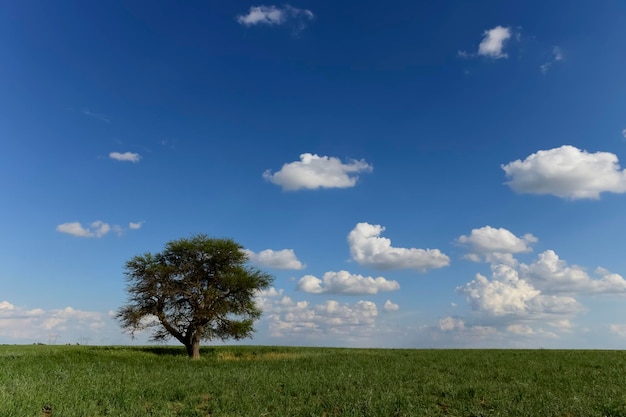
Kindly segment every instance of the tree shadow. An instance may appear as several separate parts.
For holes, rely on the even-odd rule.
[[[143,352],[152,354],[160,356],[187,356],[186,349],[182,346],[146,346],[144,347],[140,347],[137,349]],[[201,357],[206,356],[213,356],[215,353],[215,349],[210,347],[201,347],[200,352]]]

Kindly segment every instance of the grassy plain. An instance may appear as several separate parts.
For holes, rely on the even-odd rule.
[[[251,416],[448,416],[611,417],[626,416],[626,352],[616,351],[489,350],[393,350],[261,347],[254,346],[203,348],[200,361],[189,361],[182,348],[162,347],[0,346],[0,416],[100,417],[183,416],[194,417]]]

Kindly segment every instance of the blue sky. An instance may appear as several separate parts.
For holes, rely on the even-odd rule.
[[[245,247],[253,263],[276,276],[273,288],[257,297],[265,312],[250,343],[319,346],[621,348],[626,342],[626,261],[623,255],[626,140],[625,3],[616,1],[596,2],[405,1],[379,2],[304,1],[287,3],[213,2],[48,2],[35,0],[0,4],[0,139],[0,185],[3,197],[0,242],[0,343],[77,342],[104,344],[146,343],[145,334],[132,341],[110,315],[125,302],[123,264],[135,254],[160,251],[166,242],[199,233],[234,239]]]

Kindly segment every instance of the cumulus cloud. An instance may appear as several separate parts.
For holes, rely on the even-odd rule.
[[[398,248],[391,246],[391,239],[380,237],[380,235],[385,229],[382,225],[374,225],[364,222],[357,224],[355,228],[349,233],[347,239],[350,246],[350,252],[353,260],[363,265],[385,270],[396,269],[415,269],[421,271],[447,266],[450,262],[449,257],[437,249]]]
[[[399,305],[394,303],[389,300],[387,300],[383,306],[383,311],[386,312],[391,312],[398,311],[399,309]]]
[[[490,226],[486,226],[481,228],[472,230],[469,236],[462,235],[456,241],[467,246],[470,251],[466,258],[477,262],[483,260],[492,263],[503,263],[509,265],[514,265],[518,262],[513,258],[513,254],[533,251],[529,244],[537,242],[537,238],[530,234],[518,237],[508,230],[503,228],[494,228]]]
[[[505,183],[518,193],[526,193],[544,195],[552,195],[563,198],[574,199],[598,199],[601,192],[626,193],[626,171],[621,170],[616,155],[608,152],[602,152],[590,153],[572,146],[565,145],[558,148],[547,150],[541,150],[528,156],[525,160],[517,160],[501,166],[509,180]]]
[[[371,172],[374,168],[363,160],[358,161],[352,160],[347,163],[342,163],[340,159],[335,157],[319,156],[315,154],[306,153],[299,156],[301,160],[284,164],[280,170],[273,174],[267,169],[263,174],[263,178],[268,181],[280,186],[287,191],[293,191],[303,189],[334,188],[345,188],[354,187],[358,179],[358,173],[365,172]]]
[[[322,280],[312,275],[307,275],[298,280],[297,289],[304,292],[315,294],[330,294],[357,295],[376,294],[383,291],[394,291],[400,288],[398,282],[388,280],[383,277],[366,277],[356,274],[352,274],[344,270],[337,272],[326,272]]]
[[[520,336],[532,336],[533,340],[542,339],[554,339],[560,334],[570,332],[573,326],[571,319],[584,309],[577,299],[579,296],[600,295],[626,295],[626,279],[599,266],[592,277],[583,267],[576,265],[569,265],[552,250],[546,250],[538,255],[535,261],[529,264],[522,263],[506,264],[496,259],[491,260],[491,279],[477,273],[474,280],[456,289],[457,293],[463,295],[473,311],[473,318],[476,325],[486,324],[505,334]],[[524,247],[523,243],[509,238],[507,247],[522,251]],[[551,329],[545,330],[546,325]]]
[[[549,317],[570,316],[581,310],[581,306],[574,298],[566,296],[545,295],[528,281],[519,277],[518,271],[508,265],[492,265],[492,280],[478,273],[475,279],[464,286],[457,287],[457,292],[464,295],[473,310],[492,317],[506,317],[514,320],[521,319],[537,319]]]
[[[496,26],[495,28],[485,31],[483,39],[479,45],[478,54],[481,55],[491,57],[496,59],[503,58],[507,58],[508,54],[504,53],[503,50],[505,41],[511,37],[511,31],[509,27]]]
[[[118,236],[122,236],[125,232],[124,227],[115,224],[111,225],[100,220],[97,220],[88,225],[83,226],[80,222],[70,222],[61,224],[56,227],[56,231],[78,237],[95,238],[100,238],[106,235],[110,232],[114,233]],[[131,230],[139,230],[144,222],[135,223],[130,221],[128,228]]]
[[[45,341],[50,334],[54,334],[56,340],[62,334],[61,340],[68,337],[75,338],[77,334],[81,334],[99,329],[105,326],[107,316],[101,313],[79,310],[68,306],[62,309],[45,310],[40,308],[30,309],[16,306],[6,301],[0,302],[0,322],[2,326],[2,337],[9,340],[32,341]]]
[[[290,297],[283,297],[282,299],[266,304],[264,310],[265,314],[269,320],[271,333],[273,337],[295,336],[308,338],[313,336],[330,335],[353,337],[366,337],[371,335],[375,328],[378,311],[376,304],[370,301],[361,300],[353,304],[346,303],[342,304],[334,300],[329,300],[321,304],[311,305],[306,301],[295,302]]]
[[[439,329],[445,332],[456,331],[465,329],[465,324],[463,320],[457,318],[451,317],[446,317],[439,320]]]
[[[553,56],[551,60],[545,63],[540,66],[540,69],[543,74],[546,74],[552,65],[559,61],[563,60],[564,56],[562,51],[560,47],[556,46],[555,46],[552,51]]]
[[[266,26],[279,26],[287,23],[291,23],[295,30],[299,31],[305,28],[308,23],[316,17],[311,11],[306,9],[300,9],[287,5],[281,8],[273,5],[268,6],[263,5],[259,6],[252,6],[247,14],[238,15],[236,19],[238,23],[247,26],[265,25]]]
[[[129,226],[128,224],[129,229],[133,230],[137,230],[141,228],[143,224],[143,222],[129,222]]]
[[[78,222],[74,222],[64,223],[57,226],[56,229],[59,232],[69,234],[78,237],[94,237],[98,238],[102,237],[111,231],[111,226],[107,223],[99,220],[92,222],[89,226],[84,227]]]
[[[626,294],[626,281],[622,276],[610,272],[603,268],[596,268],[596,274],[600,277],[594,280],[582,267],[575,265],[570,266],[552,250],[547,250],[540,254],[535,262],[529,265],[521,264],[519,273],[526,279],[532,282],[535,287],[546,293],[587,294]]]
[[[286,249],[275,251],[268,249],[262,251],[258,253],[256,253],[248,249],[243,250],[248,256],[248,258],[251,262],[260,266],[271,268],[286,270],[300,270],[305,268],[305,265],[297,258],[293,249]]]
[[[622,131],[622,135],[626,140],[626,129],[623,129]]]
[[[139,162],[139,161],[141,157],[138,153],[128,152],[121,153],[119,152],[111,152],[109,155],[110,158],[119,161],[133,162],[134,163]]]
[[[483,56],[495,59],[505,58],[509,57],[507,53],[503,52],[506,41],[511,38],[512,32],[509,27],[497,26],[495,28],[484,31],[482,40],[479,46],[476,54],[468,53],[464,51],[459,51],[458,56],[466,58],[476,56]]]

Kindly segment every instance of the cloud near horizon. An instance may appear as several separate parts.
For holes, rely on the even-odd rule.
[[[437,249],[398,248],[391,245],[391,240],[379,236],[386,229],[382,226],[363,222],[357,224],[349,234],[347,239],[350,247],[350,252],[353,260],[362,265],[384,270],[399,269],[414,269],[424,272],[428,270],[448,266],[450,262],[449,257]]]
[[[613,153],[605,152],[590,153],[569,145],[565,145],[560,147],[547,150],[541,150],[528,156],[523,160],[517,160],[501,166],[509,180],[505,184],[516,192],[521,193],[544,195],[551,195],[567,199],[599,199],[602,192],[622,193],[626,192],[626,170],[621,170],[617,156]]]
[[[353,304],[347,303],[341,303],[335,300],[328,300],[320,304],[311,304],[307,301],[295,301],[287,296],[281,296],[282,291],[275,291],[277,294],[257,297],[257,301],[264,313],[264,320],[268,322],[270,336],[281,338],[294,338],[300,341],[306,340],[311,341],[331,335],[340,337],[344,340],[369,338],[375,332],[378,309],[374,302],[361,300]]]
[[[335,157],[319,156],[316,154],[305,153],[300,155],[300,161],[293,162],[284,164],[280,170],[273,174],[267,169],[263,174],[263,178],[272,183],[280,186],[286,191],[294,191],[302,189],[337,188],[345,188],[354,187],[358,179],[358,174],[362,172],[371,172],[374,168],[363,160],[358,161],[352,160],[347,163],[342,163],[340,159]]]
[[[593,278],[581,267],[577,265],[570,266],[552,250],[546,250],[538,255],[536,260],[529,264],[515,262],[507,265],[494,260],[491,266],[491,279],[478,273],[472,281],[456,289],[458,294],[464,295],[473,312],[472,321],[478,325],[488,325],[497,330],[524,336],[530,335],[553,338],[559,338],[559,332],[570,332],[573,326],[571,320],[585,308],[576,298],[587,296],[623,296],[626,292],[626,280],[621,276],[600,267],[595,270],[597,278]],[[547,325],[553,330],[543,330]]]
[[[581,311],[582,307],[573,297],[565,296],[544,295],[528,281],[520,277],[518,271],[512,267],[502,264],[491,266],[493,278],[489,279],[477,273],[475,279],[463,286],[457,287],[457,292],[464,295],[473,310],[493,317],[507,318],[512,321],[525,320],[534,320],[552,318],[568,318]]]
[[[62,309],[45,310],[40,308],[28,309],[14,305],[5,300],[0,303],[0,323],[2,323],[2,332],[4,337],[18,341],[31,342],[35,341],[48,342],[50,337],[54,336],[53,343],[75,341],[77,335],[84,337],[90,334],[94,334],[106,325],[107,315],[100,313],[75,309],[69,306]]]

